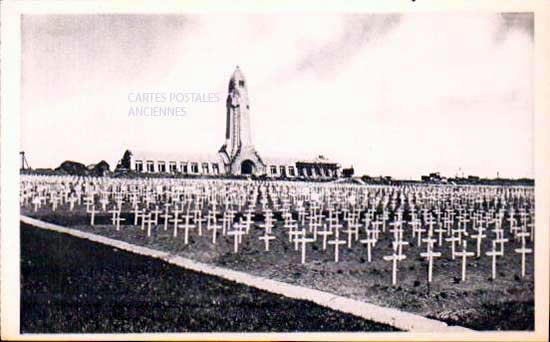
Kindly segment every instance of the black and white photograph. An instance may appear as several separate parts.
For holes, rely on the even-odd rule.
[[[539,320],[548,323],[548,309],[541,314],[535,308],[549,305],[539,292],[548,288],[548,275],[535,271],[548,269],[548,215],[538,216],[548,201],[540,200],[536,153],[536,97],[538,18],[534,10],[454,10],[422,11],[314,10],[153,10],[22,11],[17,20],[17,96],[15,113],[2,111],[2,132],[9,130],[4,117],[14,115],[13,136],[12,164],[2,163],[2,171],[17,172],[17,182],[2,177],[3,203],[10,202],[16,225],[2,223],[3,283],[6,259],[13,261],[18,289],[10,295],[2,287],[2,315],[14,312],[17,329],[8,329],[24,340],[48,336],[92,339],[107,334],[142,336],[164,333],[172,339],[217,337],[228,339],[260,332],[270,339],[323,338],[405,338],[414,332],[442,339],[493,332],[541,340]],[[14,256],[6,255],[7,234],[18,244]],[[6,295],[19,307],[6,313]]]

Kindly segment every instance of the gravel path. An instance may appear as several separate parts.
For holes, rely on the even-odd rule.
[[[56,233],[39,230],[21,223],[21,333],[68,333],[85,332],[89,333],[148,332],[269,332],[394,331],[394,328],[328,309],[306,301],[293,300],[222,279],[182,269],[154,259],[129,253],[99,244]]]

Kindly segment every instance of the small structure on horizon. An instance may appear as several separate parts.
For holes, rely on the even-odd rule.
[[[31,169],[27,161],[25,156],[25,152],[23,151],[20,152],[21,158],[21,170]]]

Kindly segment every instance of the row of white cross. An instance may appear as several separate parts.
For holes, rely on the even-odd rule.
[[[266,251],[270,250],[270,242],[276,239],[273,229],[286,229],[289,243],[293,243],[295,250],[301,249],[301,262],[306,263],[306,246],[321,239],[323,252],[329,246],[334,247],[334,261],[339,262],[341,245],[349,247],[356,241],[366,246],[368,262],[372,262],[372,251],[383,234],[391,234],[392,253],[382,258],[392,262],[392,283],[396,285],[398,262],[407,258],[402,249],[413,241],[419,248],[426,243],[426,251],[419,254],[428,261],[428,282],[432,281],[434,258],[441,257],[443,252],[433,249],[436,244],[441,250],[447,242],[450,247],[452,260],[459,256],[462,262],[461,280],[466,280],[467,257],[482,257],[482,239],[490,238],[492,248],[484,253],[492,258],[492,278],[496,278],[496,258],[504,255],[505,233],[512,239],[522,243],[514,252],[521,254],[521,275],[525,276],[525,257],[533,250],[527,247],[527,241],[531,242],[534,235],[534,196],[531,188],[473,187],[438,188],[430,187],[367,187],[297,184],[202,181],[178,183],[160,188],[147,183],[129,182],[124,188],[119,181],[83,184],[67,179],[60,180],[30,178],[22,180],[21,193],[21,205],[32,205],[35,212],[47,203],[53,211],[65,205],[71,211],[80,206],[85,206],[93,226],[97,212],[110,212],[112,224],[119,230],[124,219],[121,213],[132,213],[134,226],[140,226],[150,238],[152,227],[173,229],[173,237],[177,237],[179,230],[183,230],[184,243],[188,244],[190,231],[196,229],[198,235],[203,236],[203,228],[212,233],[212,243],[216,244],[218,231],[233,238],[233,249],[236,254],[242,241],[252,229],[261,228],[264,234],[258,238],[263,241]],[[475,253],[468,250],[468,237],[476,244]],[[265,218],[262,222],[255,222],[256,212],[261,212]],[[410,241],[404,241],[404,232],[410,232]],[[347,240],[340,240],[340,232],[347,234]],[[275,215],[280,213],[282,220],[275,219]],[[367,236],[360,240],[360,234]],[[492,231],[491,237],[485,232]]]

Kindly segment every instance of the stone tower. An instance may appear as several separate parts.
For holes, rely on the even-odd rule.
[[[226,120],[225,143],[221,148],[219,152],[224,162],[226,173],[234,175],[251,174],[261,175],[266,172],[264,163],[252,144],[249,111],[249,101],[246,81],[238,65],[229,81],[228,92],[226,103]]]

